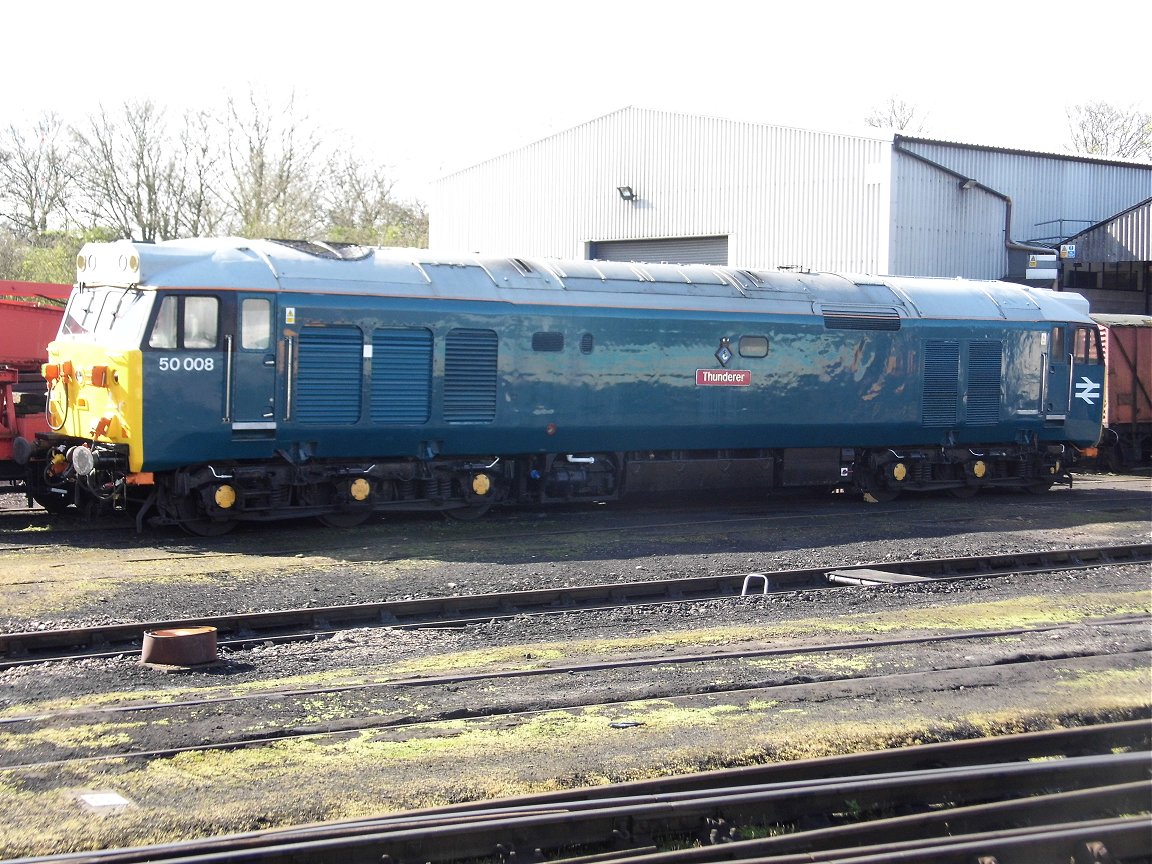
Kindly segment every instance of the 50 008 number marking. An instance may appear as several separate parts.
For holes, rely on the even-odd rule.
[[[214,358],[208,357],[161,357],[158,361],[158,367],[160,371],[187,371],[191,372],[210,371],[214,370]]]

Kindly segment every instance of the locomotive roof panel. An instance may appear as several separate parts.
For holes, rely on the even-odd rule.
[[[147,243],[126,241],[87,244],[76,259],[78,284],[189,289],[222,289],[487,300],[500,302],[655,309],[693,308],[702,310],[805,314],[875,311],[907,318],[1089,321],[1087,303],[1080,295],[989,280],[839,275],[788,270],[772,271],[706,265],[443,255],[421,249],[398,249],[293,241],[208,238]]]

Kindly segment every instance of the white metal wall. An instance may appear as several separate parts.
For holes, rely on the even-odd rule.
[[[1007,255],[1004,241],[1005,201],[979,188],[961,189],[960,178],[897,151],[894,155],[890,266],[892,274],[997,279],[1006,275]]]
[[[583,258],[587,242],[669,237],[728,236],[730,265],[748,267],[791,265],[845,272],[888,273],[891,141],[634,108],[627,108],[444,178],[436,184],[430,208],[430,246],[434,250]],[[639,199],[632,204],[622,200],[616,190],[620,185],[632,186]]]
[[[1011,197],[1013,204],[1012,239],[1018,241],[1067,237],[1106,219],[1152,196],[1152,164],[1098,160],[1089,158],[1029,153],[914,139],[902,139],[900,145]]]

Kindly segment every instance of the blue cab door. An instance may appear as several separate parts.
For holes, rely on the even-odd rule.
[[[1070,439],[1092,444],[1099,439],[1103,418],[1103,394],[1105,370],[1099,332],[1095,326],[1078,325],[1072,333],[1072,342],[1069,352],[1069,402],[1066,426]]]
[[[274,440],[277,432],[276,402],[277,380],[277,346],[273,336],[273,327],[275,306],[271,295],[241,293],[236,296],[235,330],[230,336],[230,419],[234,439]]]
[[[1051,327],[1044,362],[1045,362],[1041,414],[1046,421],[1052,423],[1062,423],[1066,419],[1070,403],[1071,358],[1068,349],[1064,325]]]

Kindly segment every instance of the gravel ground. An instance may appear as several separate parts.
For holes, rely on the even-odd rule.
[[[106,523],[88,531],[73,531],[69,522],[37,520],[24,530],[5,531],[7,516],[0,515],[0,630],[8,632],[62,626],[172,619],[239,612],[628,581],[1007,552],[1146,541],[1149,533],[1149,478],[1095,475],[1084,478],[1073,490],[1056,489],[1043,496],[989,493],[971,500],[921,496],[870,506],[844,496],[784,496],[763,502],[698,501],[680,506],[630,508],[622,504],[568,509],[501,511],[478,523],[456,523],[424,515],[381,519],[348,531],[328,530],[312,522],[243,526],[227,537],[204,542],[173,531],[137,534],[125,524]]]
[[[458,630],[354,629],[328,640],[227,651],[214,666],[180,671],[147,668],[129,657],[0,671],[0,790],[8,825],[0,828],[0,855],[34,854],[136,844],[571,785],[986,734],[1150,715],[1149,569],[1130,565],[896,588],[855,588],[495,621]],[[870,507],[836,497],[790,497],[761,502],[711,501],[708,506],[598,507],[500,513],[467,525],[406,516],[339,533],[311,525],[260,526],[205,543],[170,533],[139,535],[113,523],[88,530],[0,513],[1,627],[7,631],[230,612],[621,581],[1148,541],[1149,478],[1096,476],[1044,496],[988,495],[967,501],[923,497]],[[228,752],[208,751],[160,759],[78,762],[19,769],[14,765],[287,733],[314,733],[317,738]],[[83,792],[116,791],[131,803],[99,813],[81,802]],[[191,699],[202,703],[121,716],[108,707]],[[654,658],[662,663],[604,671],[587,666]],[[902,637],[930,639],[912,647],[887,644]],[[371,729],[332,736],[368,718]],[[957,635],[1019,630],[952,642]],[[559,674],[522,674],[576,666]],[[36,712],[47,719],[15,721]]]

